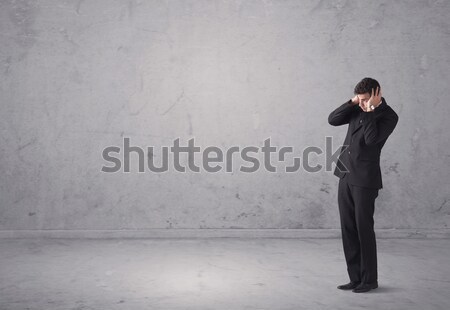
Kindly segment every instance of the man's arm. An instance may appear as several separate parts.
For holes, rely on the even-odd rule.
[[[328,120],[329,124],[333,126],[338,126],[342,125],[347,124],[350,122],[351,116],[358,106],[359,105],[355,104],[352,100],[350,100],[338,107],[338,108],[329,114]]]
[[[364,113],[363,118],[363,122],[364,138],[366,145],[372,145],[383,141],[388,138],[391,133],[392,133],[398,122],[398,115],[393,110],[389,110],[392,112],[384,116],[383,116],[377,121],[374,117],[374,113]]]

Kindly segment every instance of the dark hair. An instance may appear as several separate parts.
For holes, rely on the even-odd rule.
[[[379,87],[380,89],[380,84],[374,79],[367,77],[365,78],[364,78],[355,86],[354,91],[355,94],[363,94],[367,93],[371,94],[373,88],[375,94],[376,90],[376,88]]]

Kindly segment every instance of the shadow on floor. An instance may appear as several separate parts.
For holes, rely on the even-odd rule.
[[[381,285],[376,289],[372,290],[371,289],[370,293],[397,293],[403,291],[404,291],[404,289],[400,287],[389,286]]]

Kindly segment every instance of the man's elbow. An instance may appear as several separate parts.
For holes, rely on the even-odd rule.
[[[334,117],[330,114],[328,118],[328,123],[333,126],[338,126],[339,124]]]
[[[393,129],[397,126],[399,119],[398,115],[395,113],[394,116],[394,127],[393,125],[394,128]]]

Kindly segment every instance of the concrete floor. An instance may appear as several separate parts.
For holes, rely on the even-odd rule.
[[[336,285],[348,282],[340,239],[108,239],[86,240],[70,239],[0,239],[0,309],[158,309],[225,309],[229,310],[248,309],[361,309],[404,309],[413,310],[450,309],[450,240],[384,239],[378,241],[379,269],[379,288],[368,293],[360,294],[337,290]]]

